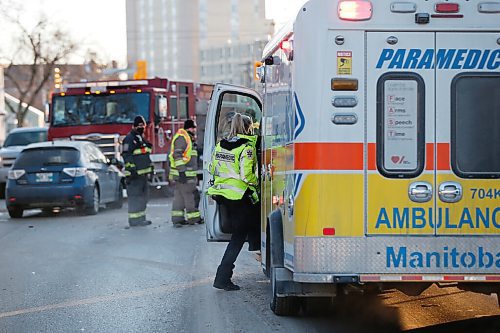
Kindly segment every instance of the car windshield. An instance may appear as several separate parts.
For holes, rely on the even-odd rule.
[[[76,149],[69,147],[49,147],[45,148],[37,148],[24,150],[17,159],[14,166],[16,168],[23,168],[37,166],[62,165],[75,164],[79,160],[80,152]]]
[[[15,146],[22,146],[27,145],[32,143],[41,142],[47,141],[47,131],[22,131],[20,132],[11,132],[7,137],[4,143],[4,147]]]
[[[73,126],[95,124],[132,124],[136,115],[141,115],[149,122],[150,94],[142,92],[143,93],[119,93],[107,95],[103,94],[95,95],[59,96],[53,97],[52,114],[52,125],[56,127],[59,126]]]

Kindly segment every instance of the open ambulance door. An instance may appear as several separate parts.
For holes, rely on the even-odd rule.
[[[231,120],[235,113],[239,113],[249,115],[253,120],[256,135],[260,135],[260,126],[262,115],[262,101],[260,96],[253,90],[248,88],[223,84],[216,84],[214,88],[207,115],[204,139],[203,168],[202,203],[202,208],[206,225],[207,237],[207,241],[229,241],[231,236],[230,229],[230,222],[228,220],[223,207],[216,203],[207,193],[208,189],[213,184],[213,177],[209,171],[213,153],[216,145],[220,140],[228,136],[230,131]]]

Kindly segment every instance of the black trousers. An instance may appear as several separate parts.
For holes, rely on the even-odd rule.
[[[146,209],[149,196],[149,188],[148,175],[142,175],[131,178],[127,178],[127,182],[128,220],[130,225],[136,225],[136,224],[146,220]]]
[[[232,225],[232,236],[227,246],[224,254],[216,273],[215,282],[221,284],[225,284],[229,282],[233,274],[234,264],[247,238],[249,239],[249,250],[255,250],[256,243],[260,243],[260,231],[259,216],[260,214],[259,205],[254,205],[246,196],[241,200],[228,200],[223,197],[221,204],[226,206],[227,212]]]

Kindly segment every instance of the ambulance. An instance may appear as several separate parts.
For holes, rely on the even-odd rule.
[[[433,284],[487,294],[499,294],[500,288],[500,1],[378,0],[310,0],[300,9],[295,20],[276,35],[265,48],[258,72],[262,85],[262,91],[221,84],[215,86],[207,120],[205,143],[203,193],[211,184],[207,169],[214,146],[227,132],[227,124],[234,111],[252,115],[261,139],[260,153],[262,257],[262,268],[271,280],[271,309],[278,315],[292,315],[312,301],[332,302],[334,296],[353,291],[369,292],[395,288],[409,295],[418,295]],[[230,236],[221,208],[206,194],[203,203],[208,241],[227,241]]]

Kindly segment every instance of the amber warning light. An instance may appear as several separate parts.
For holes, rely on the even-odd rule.
[[[349,1],[340,1],[338,7],[338,14],[339,18],[343,20],[356,21],[369,20],[372,15],[372,4],[370,1],[354,0]]]

